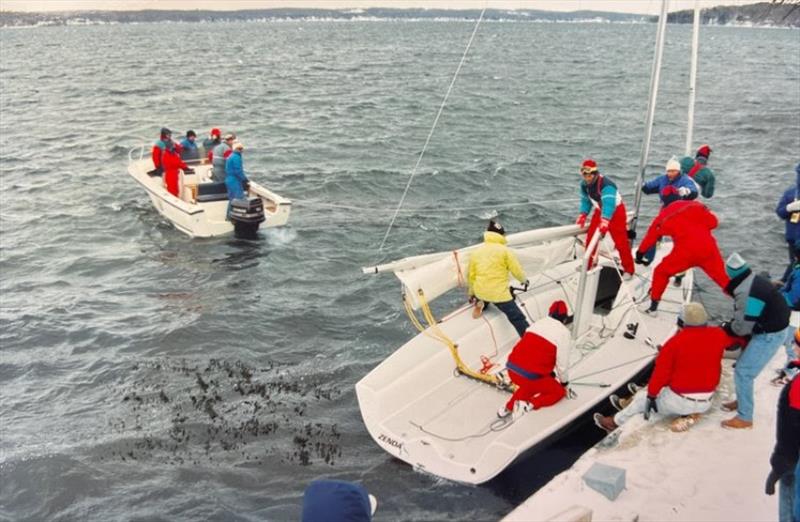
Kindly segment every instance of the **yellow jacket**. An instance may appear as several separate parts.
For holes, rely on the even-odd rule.
[[[516,256],[506,245],[506,238],[499,233],[486,231],[484,235],[484,243],[471,253],[467,278],[469,295],[487,302],[505,302],[513,299],[509,290],[509,271],[519,282],[525,282],[527,278]]]

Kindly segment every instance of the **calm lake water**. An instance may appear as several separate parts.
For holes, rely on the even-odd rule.
[[[0,29],[0,518],[11,520],[297,520],[304,486],[319,476],[362,481],[380,500],[377,520],[497,520],[600,437],[591,426],[487,486],[467,487],[417,473],[377,448],[361,422],[353,384],[415,333],[402,311],[398,282],[390,276],[362,276],[359,267],[408,255],[452,248],[478,241],[489,217],[498,215],[509,231],[573,222],[580,160],[591,155],[622,188],[630,203],[639,155],[656,26],[652,24],[483,23],[383,251],[377,250],[474,25],[457,21],[296,21],[276,23],[156,24]],[[702,31],[694,140],[711,144],[718,194],[708,203],[723,221],[716,235],[725,254],[738,250],[756,269],[780,274],[786,261],[781,224],[773,212],[782,191],[793,183],[800,144],[800,31],[704,26]],[[190,240],[159,218],[141,189],[125,173],[130,148],[152,142],[161,126],[205,134],[213,125],[237,132],[246,147],[244,164],[251,177],[296,201],[289,227],[262,232],[260,241]],[[653,175],[684,146],[690,39],[689,26],[669,26],[651,159]],[[700,274],[700,295],[719,317],[728,315],[730,303]],[[647,197],[642,212],[652,217],[657,202]]]

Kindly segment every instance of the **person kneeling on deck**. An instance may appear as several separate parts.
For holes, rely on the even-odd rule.
[[[580,170],[583,180],[580,185],[581,200],[580,205],[580,214],[576,221],[577,225],[584,227],[589,212],[595,207],[587,233],[586,240],[587,248],[597,230],[603,236],[609,232],[620,257],[625,280],[631,279],[635,269],[627,229],[627,218],[625,206],[614,182],[600,174],[596,162],[590,158],[583,162]]]
[[[521,338],[528,326],[528,322],[512,296],[509,287],[509,272],[527,288],[528,284],[527,277],[516,256],[506,245],[505,231],[501,224],[491,220],[484,235],[484,243],[470,254],[467,277],[469,301],[475,305],[473,313],[474,318],[480,317],[484,306],[488,304],[493,304],[506,315]]]
[[[647,253],[663,236],[669,236],[674,240],[671,252],[663,258],[653,271],[650,293],[651,302],[646,314],[655,315],[660,301],[671,276],[676,276],[693,267],[699,267],[724,290],[729,281],[717,243],[711,232],[719,224],[716,216],[702,203],[695,201],[680,200],[680,196],[674,187],[668,185],[662,192],[663,207],[650,226],[636,253],[636,263],[647,265]]]
[[[707,326],[707,314],[702,304],[691,302],[684,305],[678,320],[679,331],[665,343],[657,355],[653,372],[647,387],[640,390],[630,399],[616,400],[616,396],[610,397],[613,406],[623,408],[613,416],[594,415],[595,424],[610,433],[634,416],[643,413],[648,420],[651,411],[666,415],[680,415],[671,424],[672,431],[685,431],[699,419],[700,415],[710,409],[712,397],[720,381],[722,357],[725,349],[736,342],[720,327]]]
[[[506,363],[510,380],[518,387],[507,403],[502,406],[497,413],[498,417],[505,418],[513,412],[515,419],[523,413],[555,404],[566,395],[565,387],[555,378],[558,354],[563,353],[570,341],[570,333],[563,323],[567,321],[566,306],[562,301],[557,301],[551,308],[550,317],[543,318],[527,329],[521,339],[513,348]]]
[[[242,158],[243,144],[236,141],[233,145],[233,153],[227,158],[225,167],[226,175],[225,182],[229,197],[229,201],[246,198],[246,191],[249,187],[249,181],[244,172]],[[230,212],[230,203],[228,211]]]

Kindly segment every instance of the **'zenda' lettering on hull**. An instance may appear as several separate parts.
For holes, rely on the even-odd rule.
[[[402,450],[403,444],[403,443],[395,440],[383,434],[379,434],[378,439],[390,445],[391,446],[395,447],[399,450]]]

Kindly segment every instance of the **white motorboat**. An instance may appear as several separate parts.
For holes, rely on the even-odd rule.
[[[555,300],[565,301],[574,318],[558,349],[558,373],[568,389],[567,397],[554,405],[519,415],[498,418],[496,410],[508,400],[512,388],[500,374],[509,354],[519,337],[507,318],[494,307],[475,320],[466,304],[437,321],[429,305],[435,298],[464,285],[470,254],[478,245],[447,252],[422,255],[363,269],[365,273],[393,272],[402,282],[403,302],[409,317],[420,333],[389,356],[355,385],[362,418],[371,436],[385,451],[422,471],[459,482],[478,484],[492,479],[517,459],[547,442],[647,369],[657,354],[658,346],[675,332],[678,312],[692,297],[693,271],[688,271],[677,286],[668,286],[655,316],[640,312],[641,303],[647,302],[652,269],[637,265],[633,279],[624,282],[611,240],[597,235],[585,246],[585,233],[576,224],[528,231],[507,236],[508,246],[515,251],[532,284],[514,297],[535,328]],[[649,151],[666,25],[667,3],[662,1],[651,80],[650,97],[636,189],[635,213],[629,214],[629,228],[635,230],[640,204],[640,190]],[[651,267],[656,266],[671,250],[671,242],[661,242]],[[589,254],[599,242],[598,264],[592,266]],[[421,309],[424,322],[416,316]]]
[[[224,183],[214,182],[211,177],[211,164],[201,161],[186,161],[194,172],[190,174],[181,172],[179,198],[167,192],[161,175],[150,175],[154,168],[152,160],[144,155],[145,147],[141,146],[132,149],[129,153],[128,173],[145,189],[156,210],[179,230],[193,237],[205,238],[229,234],[235,232],[235,225],[245,235],[251,235],[259,225],[266,228],[283,226],[287,223],[291,212],[292,202],[253,181],[249,185],[247,207],[241,209],[242,221],[226,219],[229,202],[227,190]]]

